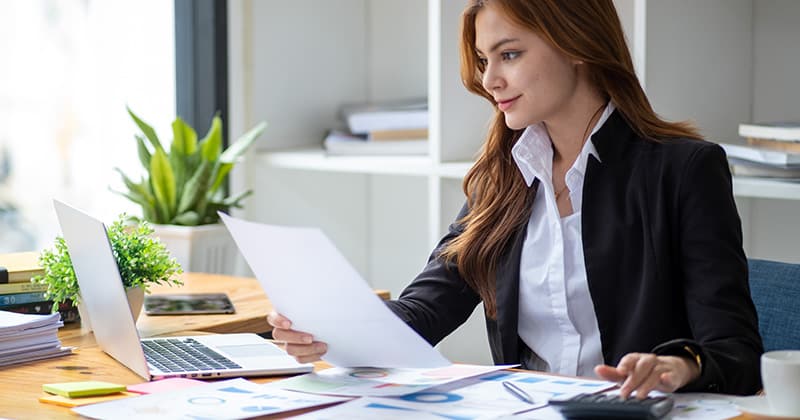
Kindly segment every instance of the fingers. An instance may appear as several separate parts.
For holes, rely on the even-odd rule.
[[[651,391],[656,390],[664,392],[673,392],[686,384],[700,373],[693,373],[685,359],[672,356],[657,356],[653,354],[630,353],[624,356],[616,367],[601,365],[595,367],[595,372],[601,377],[609,381],[622,382],[620,389],[620,398],[627,399],[635,392],[637,398],[644,399]]]
[[[635,391],[637,399],[641,400],[647,398],[648,394],[655,389],[657,389],[661,383],[661,379],[663,367],[660,364],[656,363],[652,370],[650,374],[646,376],[640,384],[636,387]]]
[[[620,390],[620,398],[627,399],[635,390],[638,398],[642,399],[646,397],[650,390],[658,383],[660,375],[656,375],[655,382],[650,389],[646,389],[651,382],[650,378],[653,374],[658,360],[656,355],[648,354],[631,353],[623,357],[617,368],[629,373]]]
[[[599,365],[594,368],[594,370],[597,376],[605,380],[613,382],[622,382],[626,379],[627,375],[616,368],[608,365]]]
[[[286,344],[286,351],[296,359],[299,363],[308,363],[320,360],[327,350],[327,344],[320,342],[314,342],[311,344]]]
[[[673,371],[668,371],[660,374],[660,384],[655,388],[658,390],[664,392],[673,392],[683,385],[680,382],[680,378],[677,372]]]
[[[267,317],[267,321],[272,327],[278,328],[289,329],[291,326],[291,322],[285,317],[281,315],[275,311],[271,311]]]
[[[323,355],[327,352],[327,344],[314,341],[313,336],[308,333],[291,329],[291,321],[287,318],[274,311],[272,311],[267,318],[268,323],[273,326],[272,335],[275,340],[285,343],[285,351],[296,359],[299,363],[308,363],[320,360]]]
[[[276,340],[284,342],[288,344],[310,344],[313,340],[313,336],[307,333],[293,330],[291,329],[274,328],[272,332],[272,337]]]

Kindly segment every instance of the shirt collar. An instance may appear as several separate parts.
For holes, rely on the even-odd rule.
[[[552,161],[553,151],[551,141],[544,124],[541,122],[527,127],[512,148],[512,155],[527,185],[530,186],[536,178],[550,180],[552,176]],[[592,155],[600,162],[600,157],[591,138],[603,125],[616,108],[610,100],[590,133],[589,137],[572,167],[583,175],[588,162],[588,156]]]

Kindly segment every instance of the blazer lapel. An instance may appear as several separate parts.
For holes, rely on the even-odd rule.
[[[497,320],[497,326],[502,346],[502,352],[503,360],[498,363],[520,363],[518,327],[519,300],[519,274],[522,249],[527,230],[527,221],[515,234],[510,248],[498,265],[496,280]],[[537,178],[530,187],[534,190],[534,195],[539,183]]]

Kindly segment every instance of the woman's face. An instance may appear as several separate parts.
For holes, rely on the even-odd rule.
[[[485,66],[482,81],[483,86],[493,97],[499,110],[504,113],[507,127],[517,130],[553,118],[568,107],[575,94],[578,83],[578,73],[576,69],[576,62],[554,48],[531,30],[518,26],[510,21],[503,13],[490,3],[477,13],[475,21],[477,54]]]

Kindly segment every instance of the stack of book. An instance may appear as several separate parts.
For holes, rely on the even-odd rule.
[[[57,335],[58,328],[63,326],[58,313],[47,315],[40,315],[22,314],[4,311],[0,311],[0,367],[71,354],[71,348],[62,347]]]
[[[325,150],[331,155],[423,155],[428,153],[428,117],[427,98],[378,103],[350,105],[343,106],[340,113],[347,126],[347,130],[330,130],[324,141]]]
[[[47,286],[43,284],[31,283],[32,276],[43,274],[43,269],[38,264],[38,252],[21,252],[17,253],[0,254],[0,310],[20,313],[37,314],[48,314],[52,312],[53,302],[46,298]],[[68,303],[61,305],[58,309],[64,322],[72,322],[78,319],[77,309]]]
[[[747,139],[747,145],[741,145],[721,144],[728,156],[733,175],[768,178],[778,178],[785,180],[800,181],[800,122],[776,122],[769,123],[739,124],[739,135]]]

